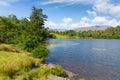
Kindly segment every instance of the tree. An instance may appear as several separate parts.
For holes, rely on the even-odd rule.
[[[30,22],[33,23],[34,27],[43,27],[44,23],[45,20],[46,22],[47,17],[44,13],[43,15],[42,9],[37,9],[36,7],[32,7],[32,12],[30,16]]]

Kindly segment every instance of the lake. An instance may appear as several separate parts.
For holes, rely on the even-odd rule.
[[[49,42],[51,43],[48,47],[49,51],[50,49],[50,54],[47,56],[46,61],[47,62],[58,64],[59,64],[65,69],[75,73],[78,74],[78,78],[84,77],[85,79],[86,80],[120,80],[120,40],[110,39],[112,40],[106,39],[50,39]]]

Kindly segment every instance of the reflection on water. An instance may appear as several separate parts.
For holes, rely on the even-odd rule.
[[[102,51],[103,51],[107,49],[97,48],[92,48],[93,50]]]
[[[54,42],[58,44],[50,44],[48,47],[48,48],[50,51],[50,53],[46,59],[47,62],[50,62],[62,65],[64,68],[75,73],[77,73],[79,78],[81,77],[85,77],[86,79],[87,80],[120,80],[120,40],[109,40],[99,39],[101,40],[93,39],[59,39],[52,39],[48,41],[50,42]]]

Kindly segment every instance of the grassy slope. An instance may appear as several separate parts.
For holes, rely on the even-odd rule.
[[[56,36],[56,38],[71,38],[67,35],[63,35],[55,33],[50,33]]]
[[[4,44],[4,47],[1,43],[0,45],[0,49],[1,47],[0,52],[0,80],[46,80],[46,77],[50,74],[59,75],[59,76],[63,74],[64,73],[61,67],[57,66],[56,67],[52,69],[47,66],[46,66],[43,64],[42,64],[40,59],[35,58],[31,57],[27,52],[27,54],[21,51],[17,51],[19,50],[16,48],[17,50],[15,50],[15,46],[11,45],[8,45]],[[13,49],[14,47],[14,51]]]
[[[53,34],[55,36],[57,37],[55,38],[81,38],[77,36],[73,36],[71,37],[67,35],[65,35],[54,33],[50,33]]]

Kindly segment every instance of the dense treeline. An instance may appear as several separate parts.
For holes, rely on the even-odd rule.
[[[44,21],[46,21],[47,17],[44,13],[43,15],[42,9],[38,9],[35,7],[33,7],[32,10],[32,12],[29,18],[30,19],[26,18],[19,19],[15,16],[17,15],[9,15],[8,17],[2,16],[0,16],[0,43],[15,44],[16,44],[22,48],[23,49],[30,52],[33,52],[32,56],[33,55],[35,57],[42,57],[46,54],[47,54],[48,51],[44,46],[40,45],[40,42],[42,42],[46,40],[47,38],[52,37],[49,32],[45,27],[44,29]],[[46,53],[41,55],[40,52],[44,53]],[[37,54],[34,54],[35,53]]]
[[[71,38],[77,38],[75,37],[80,38],[88,38],[101,39],[120,39],[120,26],[116,26],[118,27],[111,27],[105,30],[100,30],[96,31],[95,29],[95,31],[89,30],[87,31],[77,32],[73,30],[63,31],[62,32],[58,31],[52,31],[50,32],[63,35],[67,35]]]
[[[85,31],[80,33],[79,36],[84,38],[85,37],[89,37],[93,38],[97,39],[95,38],[99,39],[103,38],[104,39],[120,39],[120,26],[116,26],[118,27],[113,28],[115,27],[111,27],[103,31]]]

